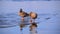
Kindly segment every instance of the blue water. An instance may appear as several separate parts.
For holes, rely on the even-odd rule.
[[[6,34],[4,33],[9,34],[21,34],[21,33],[25,34],[29,34],[29,31],[31,33],[29,30],[29,26],[31,25],[27,25],[26,28],[25,26],[21,32],[20,29],[19,25],[21,22],[21,18],[20,20],[21,16],[20,18],[17,14],[5,14],[7,15],[2,15],[0,18],[0,34]],[[57,13],[56,15],[46,14],[38,14],[38,18],[36,20],[37,25],[38,23],[37,32],[39,32],[34,34],[54,34],[58,33],[59,34],[60,30],[59,24],[57,16]],[[1,25],[5,25],[7,26],[3,26],[3,29]],[[10,24],[11,27],[9,27]],[[27,21],[27,17],[26,20]],[[48,18],[50,19],[47,19]],[[28,22],[28,23],[29,23],[30,22]],[[33,31],[33,33],[34,33],[34,32]],[[26,22],[26,23],[27,23],[27,22]]]
[[[0,2],[1,5],[0,5],[1,6],[0,11],[0,34],[33,34],[31,33],[36,34],[60,34],[60,22],[59,24],[60,20],[60,15],[59,17],[60,13],[59,15],[60,11],[59,13],[60,9],[59,11],[60,7],[59,9],[60,4],[59,6],[60,2],[59,1],[57,2],[52,1],[54,2],[49,2],[45,1],[45,2],[40,1],[42,2],[38,2],[34,1],[36,2],[32,1],[34,2]],[[29,23],[30,18],[28,17],[25,18],[25,22],[24,23],[28,24],[23,28],[22,32],[20,29],[20,26],[19,26],[22,22],[21,23],[21,18],[18,14],[20,8],[23,8],[25,12],[26,11],[28,13],[31,11],[36,12],[38,14],[38,18],[34,21],[36,22],[38,27],[32,31],[31,32],[29,26],[31,25],[29,24],[30,22]],[[37,33],[34,32],[37,31]],[[3,4],[1,4],[1,3],[2,3]],[[23,4],[22,5],[22,3],[23,3]],[[29,5],[29,3],[30,3],[30,4]],[[57,6],[58,6],[58,7],[57,8]]]

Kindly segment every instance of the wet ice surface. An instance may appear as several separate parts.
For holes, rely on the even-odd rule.
[[[3,15],[4,17],[0,17],[0,26],[1,28],[0,28],[0,32],[1,34],[4,34],[4,33],[10,34],[13,33],[13,34],[57,34],[58,33],[59,34],[60,31],[60,25],[59,25],[60,23],[58,22],[58,18],[57,17],[58,17],[58,15],[51,15],[51,14],[39,14],[37,19],[36,18],[37,28],[34,28],[33,31],[30,31],[30,28],[29,28],[30,24],[29,24],[30,23],[29,20],[30,18],[27,17],[27,18],[25,18],[25,22],[24,22],[26,26],[23,27],[23,30],[20,30],[20,27],[19,24],[23,23],[21,22],[21,19],[20,19],[21,17],[18,16],[18,18],[14,16],[17,16],[17,15],[10,14],[10,17],[6,15]],[[13,18],[12,18],[12,15],[13,15]],[[3,27],[1,25],[4,25]],[[10,28],[9,25],[10,25]],[[7,25],[5,26],[5,25]],[[15,25],[17,25],[15,26]],[[4,28],[4,27],[6,27]],[[3,33],[3,32],[5,32]],[[10,32],[12,32],[10,33]],[[15,20],[15,21],[14,21]],[[13,26],[14,26],[14,27]],[[17,30],[16,29],[17,29]],[[16,32],[16,33],[15,33]]]

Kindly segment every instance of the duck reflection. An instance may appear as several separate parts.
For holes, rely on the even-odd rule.
[[[30,27],[29,25],[30,29],[30,34],[37,34],[37,29],[36,31],[37,27],[37,23],[33,22],[34,23],[31,23]]]
[[[20,30],[23,30],[24,27],[26,27],[26,25],[24,21],[23,20],[20,24]]]
[[[23,30],[23,27],[25,27],[25,24],[20,24],[20,30]]]

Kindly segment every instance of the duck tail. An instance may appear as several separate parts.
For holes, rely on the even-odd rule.
[[[28,12],[27,15],[28,16],[29,16]]]

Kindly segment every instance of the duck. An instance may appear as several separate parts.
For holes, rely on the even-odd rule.
[[[31,23],[33,18],[34,21],[35,23],[35,20],[37,17],[38,16],[37,13],[33,12],[30,12],[29,15],[31,19],[30,21]]]
[[[19,16],[23,17],[20,19],[24,20],[24,17],[26,17],[30,15],[22,10],[24,9],[20,9],[19,14],[18,12]]]

